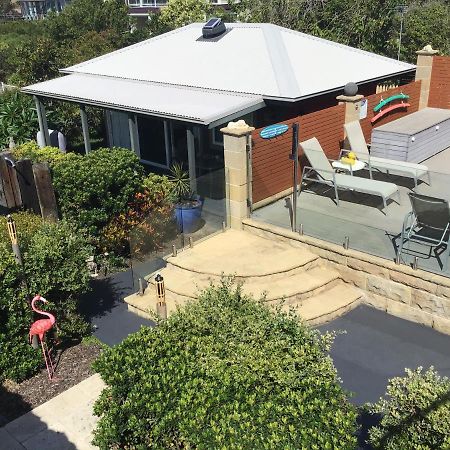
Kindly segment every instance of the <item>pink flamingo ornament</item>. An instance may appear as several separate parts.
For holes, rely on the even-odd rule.
[[[34,335],[39,336],[49,378],[51,381],[54,373],[54,368],[50,353],[46,343],[44,344],[45,333],[52,328],[56,321],[55,317],[51,314],[47,312],[39,310],[35,305],[36,301],[41,301],[47,304],[47,300],[38,294],[32,299],[31,304],[32,309],[36,312],[43,315],[48,317],[48,319],[40,319],[36,321],[31,325],[29,334],[30,344]]]

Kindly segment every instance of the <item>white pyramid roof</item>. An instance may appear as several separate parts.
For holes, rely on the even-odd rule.
[[[217,39],[207,41],[200,39],[202,24],[193,24],[68,68],[62,72],[95,75],[100,76],[222,91],[257,95],[267,99],[295,100],[338,89],[351,81],[359,83],[375,80],[414,70],[416,66],[270,24],[250,24],[226,24],[228,32]]]

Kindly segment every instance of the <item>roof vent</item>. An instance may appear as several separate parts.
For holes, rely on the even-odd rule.
[[[225,23],[219,18],[211,18],[202,28],[202,37],[205,39],[209,39],[214,38],[221,35],[226,32]]]

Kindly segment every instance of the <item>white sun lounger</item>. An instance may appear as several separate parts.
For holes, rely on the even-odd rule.
[[[327,158],[318,140],[315,137],[306,141],[299,143],[303,150],[311,165],[303,168],[302,181],[312,181],[334,187],[337,206],[339,206],[339,201],[338,190],[352,190],[382,197],[384,206],[386,207],[388,199],[395,195],[398,195],[398,201],[400,201],[400,194],[398,188],[395,184],[391,183],[342,174],[337,174],[334,170]],[[311,178],[312,173],[316,175],[316,178]]]
[[[366,163],[369,169],[371,179],[372,177],[372,170],[384,171],[388,174],[391,172],[395,172],[404,176],[414,179],[415,187],[417,187],[417,183],[420,178],[427,176],[429,186],[431,183],[430,176],[427,165],[413,163],[372,156],[370,154],[359,121],[353,121],[344,125],[344,127],[351,149],[357,156],[360,160]]]

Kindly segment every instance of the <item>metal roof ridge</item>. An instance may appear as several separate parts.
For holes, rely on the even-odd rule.
[[[301,93],[295,73],[292,67],[291,60],[289,56],[279,28],[275,27],[271,24],[261,24],[260,26],[262,30],[267,50],[272,68],[279,91],[280,96],[285,97],[285,96],[293,98],[302,94]]]
[[[230,91],[228,90],[196,86],[192,85],[187,85],[149,80],[144,80],[137,78],[131,78],[114,76],[110,75],[89,73],[85,72],[67,72],[65,76],[73,76],[99,78],[103,78],[115,80],[119,80],[137,83],[157,85],[165,87],[176,88],[183,90],[188,90],[206,92],[210,92],[225,95],[241,97],[257,98],[260,97],[262,98],[264,94],[253,92]],[[44,83],[55,80],[62,77],[57,77],[40,83]],[[21,89],[26,89],[28,86]],[[29,86],[36,85],[34,84]]]
[[[318,41],[324,44],[341,48],[358,53],[364,54],[373,58],[382,59],[399,65],[408,66],[411,68],[417,67],[413,64],[402,61],[400,61],[362,49],[345,44],[334,41],[309,34],[283,27],[273,24],[269,24],[272,26],[278,28],[283,32],[299,35],[307,39],[312,40]]]

